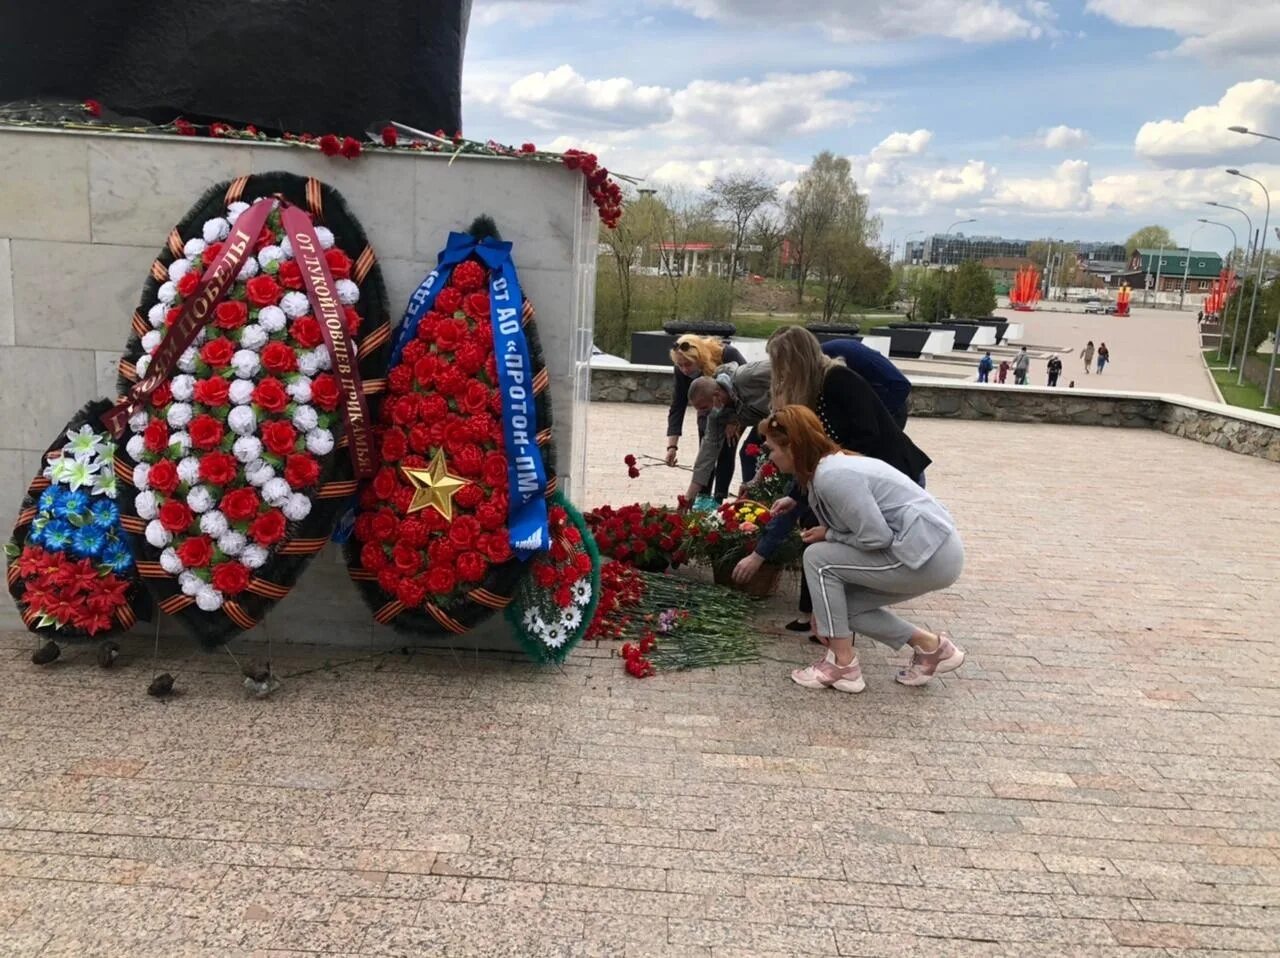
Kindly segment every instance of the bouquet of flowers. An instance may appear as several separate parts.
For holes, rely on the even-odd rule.
[[[760,501],[741,499],[725,502],[714,511],[698,514],[691,521],[688,528],[688,553],[693,560],[719,568],[727,563],[735,563],[754,549],[764,529],[772,518],[769,507]],[[791,568],[797,567],[803,546],[797,532],[793,532],[769,561],[773,565]]]
[[[688,561],[686,546],[686,518],[678,510],[659,506],[633,504],[622,507],[602,506],[586,515],[587,521],[601,554],[647,571],[663,571],[669,567],[676,568]]]
[[[781,473],[769,459],[767,451],[755,443],[749,443],[744,450],[747,455],[756,457],[757,469],[754,479],[744,486],[745,493],[757,501],[771,504],[785,495],[793,480],[788,474]]]

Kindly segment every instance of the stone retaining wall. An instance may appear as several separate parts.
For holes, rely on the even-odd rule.
[[[1242,454],[1280,462],[1280,418],[1186,398],[1155,394],[931,382],[913,382],[911,416],[1157,429]],[[669,404],[674,379],[669,367],[593,367],[591,382],[591,401]]]

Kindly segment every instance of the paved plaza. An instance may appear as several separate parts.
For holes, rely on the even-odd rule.
[[[964,670],[923,691],[894,685],[895,656],[859,640],[869,687],[861,696],[800,690],[785,673],[814,654],[808,643],[771,634],[760,664],[631,680],[609,646],[581,648],[562,669],[538,669],[510,656],[425,652],[373,655],[294,647],[276,663],[289,678],[272,700],[246,699],[231,659],[166,642],[160,666],[176,673],[183,694],[166,704],[147,698],[149,642],[129,641],[120,669],[103,672],[78,648],[47,670],[31,666],[29,635],[0,637],[6,674],[0,714],[0,956],[479,955],[623,956],[870,955],[1158,958],[1280,952],[1280,686],[1274,625],[1280,617],[1280,524],[1274,517],[1277,466],[1156,432],[935,420],[910,423],[912,437],[935,458],[929,485],[954,512],[968,547],[968,567],[956,587],[908,607],[921,623],[951,629],[971,653]],[[593,405],[589,504],[674,498],[688,475],[658,466],[628,481],[623,455],[661,452],[665,410],[654,407]],[[758,619],[772,633],[791,611],[789,582]]]

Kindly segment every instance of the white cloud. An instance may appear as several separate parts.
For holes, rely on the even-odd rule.
[[[587,79],[567,64],[549,71],[530,73],[515,80],[503,89],[498,84],[467,88],[468,98],[499,107],[508,116],[529,121],[545,128],[563,127],[566,120],[590,123],[608,127],[644,127],[667,121],[673,116],[672,91],[665,87],[639,85],[627,78]]]
[[[1197,0],[1088,0],[1086,10],[1127,26],[1170,30],[1184,39],[1171,52],[1176,55],[1197,57],[1217,64],[1227,60],[1235,66],[1250,65],[1274,67],[1275,51],[1280,42],[1280,6],[1272,0],[1258,2],[1233,4],[1227,9]]]
[[[506,20],[511,20],[525,26],[543,23],[569,8],[576,6],[575,0],[476,0],[472,15],[472,26],[487,27]]]
[[[1239,125],[1268,132],[1280,131],[1280,82],[1258,79],[1235,84],[1227,90],[1216,104],[1198,107],[1187,112],[1181,120],[1163,120],[1147,122],[1138,131],[1135,141],[1135,150],[1139,155],[1165,166],[1185,166],[1208,165],[1232,157],[1238,157],[1244,150],[1258,147],[1259,139],[1230,132],[1228,126]]]
[[[1065,125],[1059,125],[1049,129],[1039,136],[1039,142],[1045,149],[1056,150],[1073,149],[1087,145],[1090,139],[1089,134],[1082,129],[1069,127]]]
[[[782,23],[793,26],[797,21],[817,22],[836,39],[844,41],[862,41],[937,36],[968,42],[980,43],[1039,37],[1047,31],[1053,18],[1052,8],[1041,0],[1032,0],[1022,4],[988,0],[813,0],[797,5],[780,3],[775,0],[661,0],[667,4],[704,19],[743,20],[753,23]]]
[[[933,136],[932,131],[925,129],[918,129],[911,133],[899,132],[892,133],[879,143],[872,151],[872,157],[883,157],[917,155],[923,153]]]
[[[1084,160],[1065,160],[1047,176],[1035,177],[1005,178],[999,185],[988,205],[1017,209],[1022,212],[1049,212],[1058,213],[1089,210],[1092,202],[1090,165]]]

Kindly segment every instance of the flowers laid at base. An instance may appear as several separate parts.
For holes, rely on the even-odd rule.
[[[661,571],[669,567],[677,568],[688,561],[685,537],[685,517],[677,510],[661,506],[643,505],[638,503],[616,508],[604,505],[587,514],[587,521],[601,555],[650,571]]]

